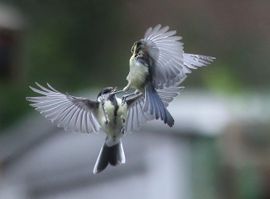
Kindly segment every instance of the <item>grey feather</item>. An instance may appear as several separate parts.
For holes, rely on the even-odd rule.
[[[203,55],[199,55],[193,54],[184,53],[183,58],[184,56],[184,64],[187,69],[187,73],[189,73],[192,71],[188,69],[198,69],[196,68],[206,66],[212,63],[215,59],[215,57],[207,56]]]
[[[150,114],[149,112],[145,112],[144,110],[149,110],[150,106],[150,103],[145,103],[145,101],[149,101],[150,100],[145,100],[146,97],[149,97],[144,94],[129,100],[127,100],[128,108],[128,114],[127,116],[125,128],[126,128],[127,132],[131,132],[136,131],[146,122],[155,119],[155,116]],[[180,94],[180,93],[184,88],[185,87],[177,86],[186,78],[182,78],[174,85],[169,87],[165,87],[165,86],[161,89],[156,89],[157,94],[158,94],[165,107],[168,107],[169,104],[174,98]],[[170,118],[170,116],[166,116],[166,111],[164,115],[164,111],[162,112],[164,120]],[[137,117],[135,117],[134,111],[137,111]]]
[[[164,104],[160,98],[157,92],[150,83],[145,87],[145,100],[144,105],[145,103],[144,111],[147,112],[151,115],[153,115],[156,119],[160,119],[159,118],[164,121],[164,123],[169,125],[171,128],[174,124],[174,120],[171,115],[166,108]]]
[[[149,28],[146,32],[143,40],[146,46],[145,48],[149,54],[155,61],[153,68],[153,83],[156,88],[161,88],[165,83],[169,86],[175,83],[171,81],[170,85],[168,83],[168,79],[175,79],[181,72],[184,66],[183,59],[183,44],[179,41],[182,37],[175,36],[176,31],[168,31],[169,29],[167,26],[163,27],[159,24],[153,28]]]
[[[142,40],[145,44],[145,49],[154,61],[152,68],[153,72],[152,83],[156,89],[162,89],[164,86],[167,87],[174,85],[178,80],[179,82],[179,77],[184,77],[186,74],[191,73],[191,69],[196,69],[199,67],[205,66],[213,62],[215,58],[210,56],[199,55],[184,53],[183,47],[183,43],[181,42],[182,36],[176,36],[176,31],[170,30],[168,26],[163,27],[159,24],[154,27],[148,28]]]
[[[36,82],[36,84],[39,88],[30,87],[32,91],[41,95],[42,96],[30,97],[25,98],[29,101],[33,103],[29,104],[34,107],[38,111],[48,119],[54,123],[59,127],[63,127],[66,130],[70,130],[78,132],[84,132],[88,133],[93,132],[99,132],[100,126],[95,118],[94,113],[98,107],[98,102],[89,100],[89,99],[79,97],[75,97],[70,95],[61,93],[52,87],[51,85],[47,84],[48,88],[44,87]]]

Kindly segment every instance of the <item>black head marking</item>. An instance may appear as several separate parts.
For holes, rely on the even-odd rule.
[[[102,89],[99,93],[97,97],[101,97],[100,96],[105,94],[109,94],[115,90],[115,88],[113,87],[106,87]]]
[[[141,51],[142,45],[143,47],[143,43],[140,39],[139,41],[136,41],[133,45],[131,49],[131,53],[136,53],[137,54],[140,49]]]

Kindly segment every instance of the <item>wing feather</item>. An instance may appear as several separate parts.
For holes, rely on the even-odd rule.
[[[156,119],[155,118],[154,114],[155,116],[154,110],[151,109],[149,113],[148,113],[143,110],[148,109],[144,107],[147,106],[147,102],[145,105],[145,98],[148,98],[149,96],[142,95],[134,99],[127,99],[128,109],[126,128],[127,132],[132,132],[138,130],[142,125],[148,121]],[[174,86],[165,87],[161,89],[157,89],[157,92],[165,106],[166,107],[168,107],[169,103],[178,95],[180,94],[184,87],[178,86],[184,79],[183,77],[180,82],[179,80]],[[154,100],[154,106],[159,106],[159,104],[157,104]],[[163,112],[162,115],[163,119],[166,116]]]
[[[199,67],[205,66],[213,62],[215,58],[210,56],[199,55],[184,53],[183,47],[183,43],[181,41],[182,37],[176,35],[176,30],[169,30],[168,26],[163,27],[159,24],[152,28],[152,27],[148,28],[142,40],[145,44],[145,48],[154,61],[153,68],[153,83],[155,88],[160,89],[164,87],[169,87],[174,85],[179,80],[179,76],[183,76],[186,74],[191,73],[191,69],[196,69]]]
[[[95,118],[94,113],[98,106],[98,102],[89,100],[85,98],[75,97],[68,94],[64,94],[60,92],[55,89],[49,84],[47,84],[47,88],[37,83],[36,84],[38,88],[30,87],[30,89],[36,93],[40,94],[42,96],[30,97],[25,98],[31,103],[29,104],[33,107],[48,119],[54,123],[59,127],[63,127],[66,130],[72,130],[72,131],[89,133],[94,132],[99,132],[100,126]]]
[[[184,64],[187,69],[196,69],[200,67],[206,66],[213,62],[215,59],[215,57],[207,56],[203,55],[199,55],[193,54],[184,53],[183,58],[184,56]],[[192,70],[188,70],[188,73],[192,72],[190,71]]]
[[[173,79],[177,77],[183,70],[184,65],[183,60],[183,45],[180,41],[181,37],[175,35],[177,31],[171,30],[170,31],[168,26],[163,27],[159,24],[153,28],[149,28],[145,33],[143,41],[144,41],[149,54],[155,61],[153,68],[153,82],[156,88],[162,88],[165,83],[167,87],[175,83],[173,81],[168,85],[168,79]]]

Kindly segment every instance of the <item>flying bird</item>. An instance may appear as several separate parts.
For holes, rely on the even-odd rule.
[[[165,124],[169,125],[170,127],[174,125],[174,120],[164,104],[162,103],[162,99],[158,94],[157,90],[174,85],[179,81],[185,79],[186,75],[191,72],[191,69],[196,69],[199,67],[205,66],[211,63],[216,58],[208,56],[184,53],[183,48],[183,44],[181,41],[181,37],[176,35],[176,31],[170,30],[168,26],[156,25],[158,26],[148,28],[144,36],[144,38],[139,40],[134,43],[131,49],[132,54],[129,61],[129,72],[126,79],[127,79],[128,83],[123,89],[124,92],[132,88],[136,91],[132,94],[128,94],[123,97],[123,101],[128,96],[140,93],[144,93],[145,99],[143,107],[143,110],[158,119],[163,120]]]
[[[105,142],[102,147],[97,158],[93,171],[94,174],[98,173],[104,170],[109,164],[114,166],[125,163],[126,159],[121,139],[127,132],[135,131],[147,121],[155,119],[152,115],[150,115],[143,110],[144,98],[146,97],[142,94],[135,95],[127,98],[123,102],[121,98],[116,96],[116,88],[108,87],[102,89],[95,100],[80,97],[76,97],[68,94],[61,93],[48,84],[46,88],[36,82],[37,88],[29,86],[32,91],[40,95],[41,96],[29,97],[26,98],[36,110],[59,127],[63,128],[67,131],[83,132],[87,133],[103,131],[106,135]],[[157,90],[163,104],[167,107],[174,97],[178,95],[183,87],[179,87],[177,82],[177,84],[169,87],[165,87]]]

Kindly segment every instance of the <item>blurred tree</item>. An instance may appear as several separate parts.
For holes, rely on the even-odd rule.
[[[93,87],[102,87],[119,83],[119,75],[123,75],[123,85],[124,83],[124,73],[119,72],[124,65],[123,63],[127,63],[126,57],[121,56],[121,46],[117,42],[121,40],[121,36],[117,33],[125,31],[121,25],[125,19],[121,14],[123,9],[121,1],[100,1],[96,0],[90,1],[84,0],[72,1],[74,0],[56,1],[40,1],[28,0],[24,1],[14,0],[3,1],[19,9],[25,16],[27,25],[24,31],[23,49],[22,51],[24,72],[21,74],[24,78],[24,82],[16,85],[6,84],[0,86],[1,90],[7,91],[5,95],[0,98],[0,105],[5,107],[1,108],[0,119],[0,128],[6,126],[12,121],[20,116],[27,107],[24,97],[31,94],[28,90],[28,85],[34,82],[50,82],[61,90],[65,90],[70,91],[78,88]],[[113,71],[117,71],[118,75],[111,75]]]
[[[28,70],[28,79],[31,83],[33,80],[40,81],[55,81],[67,88],[71,89],[80,86],[90,85],[95,86],[100,86],[109,80],[115,78],[110,73],[106,73],[107,67],[113,67],[117,69],[120,65],[110,66],[108,64],[119,48],[116,48],[112,45],[117,38],[121,28],[121,2],[93,1],[80,0],[76,1],[67,0],[65,1],[48,1],[44,2],[30,1],[24,1],[20,6],[28,16],[29,26],[27,30],[25,64]],[[109,61],[103,62],[104,59]]]

